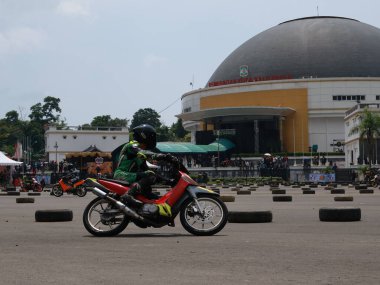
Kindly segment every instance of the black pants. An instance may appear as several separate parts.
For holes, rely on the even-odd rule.
[[[130,190],[128,192],[129,195],[134,196],[138,194],[141,194],[149,198],[152,194],[152,189],[151,185],[155,184],[157,179],[156,175],[155,175],[152,173],[147,176],[142,178],[134,183]]]

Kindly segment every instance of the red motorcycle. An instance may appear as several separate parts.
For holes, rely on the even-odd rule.
[[[219,194],[208,189],[199,186],[188,174],[184,166],[178,163],[173,163],[171,178],[160,178],[172,187],[166,194],[156,199],[149,199],[142,195],[137,195],[136,198],[144,204],[138,207],[126,204],[120,201],[120,197],[130,189],[130,185],[126,182],[116,180],[100,178],[98,179],[86,179],[86,185],[98,197],[89,203],[85,209],[83,215],[83,223],[88,232],[96,236],[113,236],[122,232],[127,226],[131,222],[142,228],[152,227],[159,228],[166,225],[170,226],[174,226],[174,220],[178,214],[182,225],[189,233],[196,235],[212,235],[217,233],[224,228],[227,221],[228,211],[226,206],[219,198]],[[171,213],[167,215],[160,214],[160,206],[166,203],[171,207]]]
[[[81,179],[74,173],[69,173],[61,178],[52,188],[51,193],[51,195],[58,197],[62,196],[64,192],[76,195],[80,197],[83,197],[88,193],[84,184],[85,180]]]
[[[20,191],[23,192],[33,191],[34,192],[42,192],[43,190],[43,188],[41,184],[37,181],[35,177],[28,177],[30,178],[26,178],[20,181],[20,185],[21,187]]]

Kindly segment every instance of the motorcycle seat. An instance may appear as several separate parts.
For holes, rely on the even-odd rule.
[[[112,182],[125,186],[129,186],[132,185],[128,182],[123,180],[110,179],[106,178],[101,178],[98,180],[103,180],[105,181]]]

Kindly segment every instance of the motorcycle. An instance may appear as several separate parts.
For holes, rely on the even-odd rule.
[[[380,176],[379,174],[375,174],[373,178],[373,179],[370,180],[370,185],[373,187],[378,187],[380,184]]]
[[[81,179],[74,173],[69,173],[61,178],[52,188],[51,193],[51,195],[58,197],[62,196],[65,191],[68,194],[72,194],[76,195],[80,197],[84,197],[87,193],[87,190],[84,184],[85,180]]]
[[[152,227],[159,228],[167,225],[174,226],[174,220],[178,214],[180,221],[185,230],[194,235],[206,236],[215,234],[222,230],[227,222],[228,210],[225,204],[219,198],[219,194],[208,189],[201,187],[188,175],[185,167],[181,163],[173,163],[170,178],[159,176],[163,182],[171,186],[171,189],[162,196],[155,199],[150,199],[142,195],[136,195],[136,199],[140,200],[144,204],[141,206],[135,206],[124,203],[120,200],[120,196],[127,192],[131,185],[127,182],[110,179],[101,178],[95,179],[88,178],[85,182],[87,186],[97,197],[88,204],[83,213],[83,222],[84,226],[88,232],[95,236],[103,237],[116,235],[122,232],[127,226],[131,222],[142,228]],[[159,207],[166,203],[171,207],[171,215],[160,215]]]
[[[24,180],[20,182],[21,190],[19,191],[23,192],[27,192],[31,190],[34,192],[42,192],[43,190],[43,188],[39,182],[33,177],[29,180]]]

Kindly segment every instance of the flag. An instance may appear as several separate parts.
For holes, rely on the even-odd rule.
[[[15,152],[13,157],[18,161],[20,161],[21,157],[22,159],[23,148],[22,150],[22,145],[18,140],[14,147],[15,151]]]

